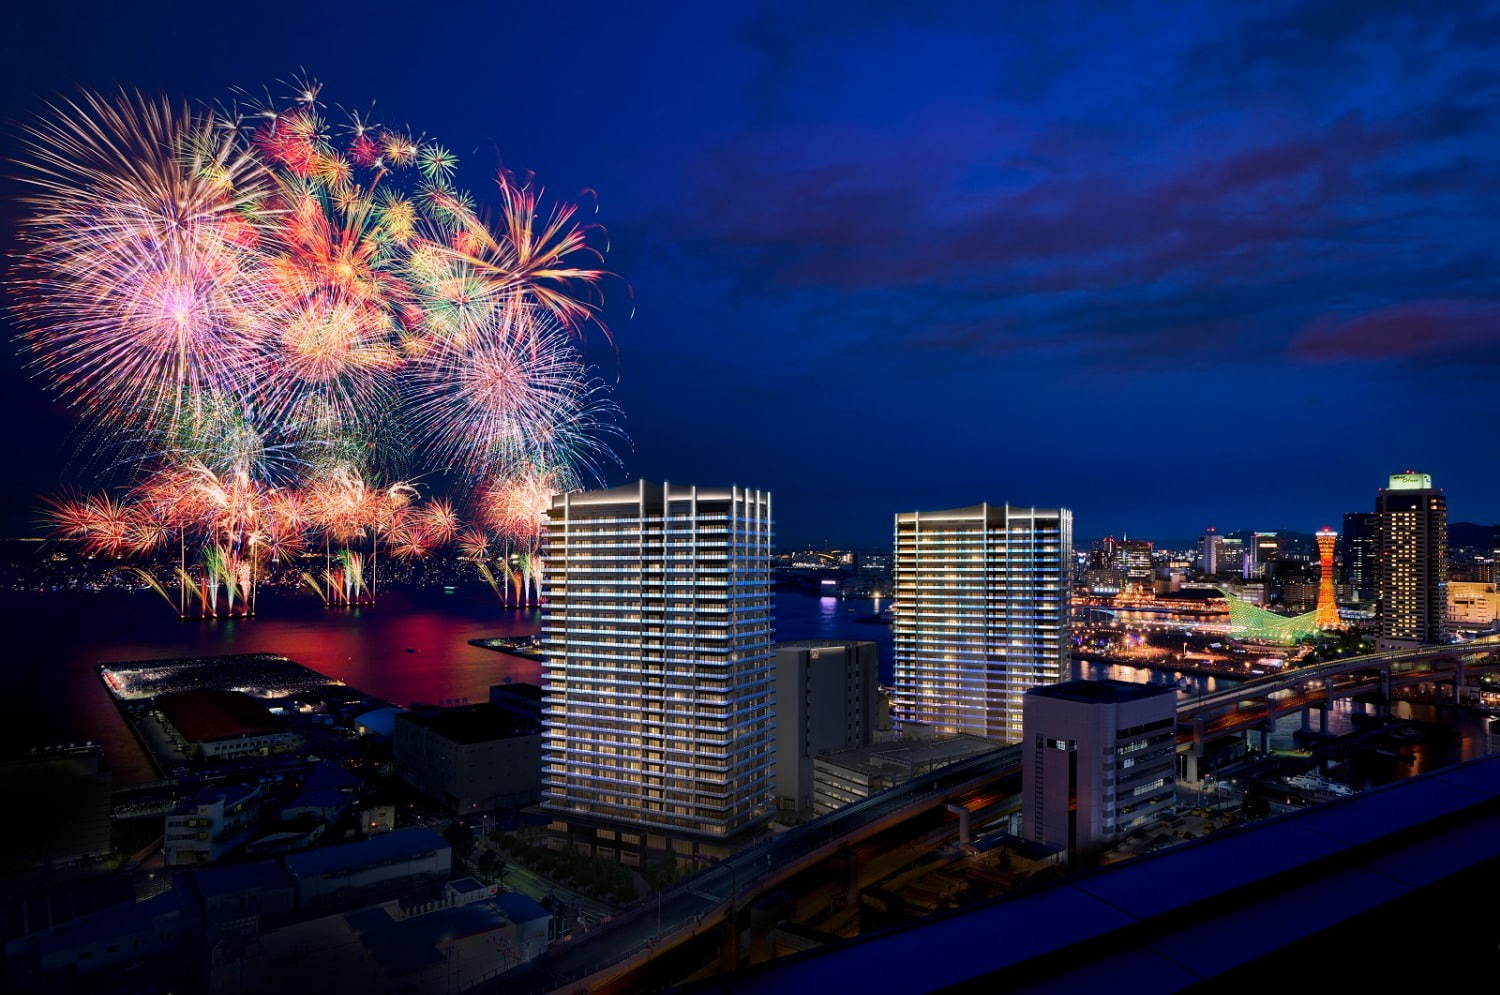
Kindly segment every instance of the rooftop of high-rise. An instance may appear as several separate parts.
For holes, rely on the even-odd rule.
[[[1113,680],[1077,680],[1030,688],[1026,693],[1031,696],[1051,698],[1094,704],[1113,704],[1147,699],[1163,695],[1174,695],[1174,690],[1169,686],[1135,683]]]

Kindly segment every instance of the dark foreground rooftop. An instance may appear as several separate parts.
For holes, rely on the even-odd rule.
[[[408,828],[373,836],[367,839],[288,855],[284,862],[287,871],[294,877],[344,873],[359,869],[421,858],[448,847],[448,843],[429,828]]]
[[[1029,695],[1087,703],[1114,704],[1141,700],[1175,693],[1171,687],[1161,685],[1134,683],[1115,680],[1078,680],[1034,687],[1025,692]]]
[[[1437,959],[1472,964],[1493,956],[1492,920],[1475,904],[1500,878],[1500,756],[1491,756],[1082,875],[1041,892],[973,906],[705,982],[702,989],[737,993],[834,990],[855,984],[864,995],[964,986],[989,991],[1108,991],[1116,995],[1180,990],[1252,968],[1244,977],[1297,979],[1362,977],[1410,968],[1431,972]],[[1428,957],[1406,934],[1431,934]]]
[[[469,745],[539,732],[536,721],[488,702],[447,708],[414,706],[412,710],[396,717],[395,724],[408,723],[426,728],[458,744]]]

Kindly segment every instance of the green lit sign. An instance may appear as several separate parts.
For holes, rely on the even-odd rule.
[[[1408,472],[1389,475],[1388,490],[1403,490],[1432,489],[1431,477],[1428,473]]]

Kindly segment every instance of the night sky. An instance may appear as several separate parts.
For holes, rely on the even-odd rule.
[[[892,511],[996,501],[1072,506],[1079,535],[1193,536],[1204,527],[1315,529],[1371,502],[1386,473],[1416,466],[1446,488],[1455,520],[1500,521],[1496,378],[1500,371],[1500,5],[1439,3],[934,4],[380,4],[7,4],[0,25],[3,153],[14,156],[16,128],[53,92],[120,83],[210,100],[306,72],[326,83],[323,98],[438,137],[466,158],[461,181],[479,194],[496,165],[533,170],[553,194],[596,189],[613,246],[608,265],[630,283],[611,288],[612,348],[598,336],[593,351],[616,387],[632,443],[614,476],[772,488],[781,542],[889,543]],[[79,478],[68,470],[68,416],[50,403],[8,346],[0,366],[7,474],[0,529],[31,532],[35,494]],[[7,183],[0,221],[9,245],[15,186]]]

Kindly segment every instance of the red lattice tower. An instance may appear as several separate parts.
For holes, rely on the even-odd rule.
[[[1334,530],[1326,526],[1316,533],[1316,541],[1319,553],[1320,571],[1320,579],[1316,611],[1315,623],[1318,628],[1326,630],[1339,629],[1341,624],[1336,601],[1334,577],[1334,557],[1338,535]]]

